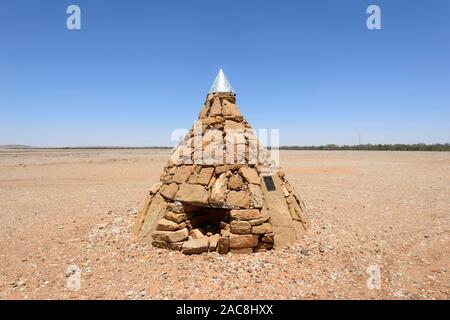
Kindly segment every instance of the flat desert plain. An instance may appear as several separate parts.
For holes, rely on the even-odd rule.
[[[146,193],[158,179],[171,150],[0,150],[0,299],[233,299],[449,299],[450,287],[449,275],[450,255],[449,229],[450,225],[450,153],[412,152],[281,151],[281,165],[307,206],[311,227],[305,238],[286,250],[257,253],[253,255],[219,255],[215,253],[191,256],[159,249],[138,242],[130,236],[132,222]]]

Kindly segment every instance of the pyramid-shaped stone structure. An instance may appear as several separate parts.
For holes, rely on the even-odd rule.
[[[190,131],[174,150],[161,175],[160,182],[152,187],[134,223],[133,231],[141,240],[152,243],[156,247],[178,250],[188,254],[216,251],[222,254],[231,253],[248,253],[287,246],[299,238],[307,228],[307,222],[304,203],[298,196],[277,164],[270,156],[269,151],[260,144],[253,130],[241,113],[236,104],[235,94],[224,73],[220,70],[208,94],[197,120]]]

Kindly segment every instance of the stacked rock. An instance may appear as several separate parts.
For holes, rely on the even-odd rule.
[[[144,206],[138,216],[134,229],[141,239],[150,242],[157,247],[181,251],[188,254],[216,251],[221,254],[231,253],[247,253],[272,249],[275,241],[270,212],[265,199],[269,191],[262,178],[268,176],[276,178],[284,196],[285,205],[289,210],[292,220],[299,222],[306,230],[306,218],[304,214],[304,204],[296,194],[284,175],[271,160],[268,151],[259,144],[253,130],[244,118],[235,103],[235,96],[231,93],[209,93],[197,122],[175,149],[160,178],[160,182],[151,188]]]
[[[175,166],[170,160],[162,176],[162,181],[153,187],[150,193],[149,211],[159,212],[155,230],[146,230],[152,223],[151,219],[142,222],[141,234],[151,233],[151,241],[155,246],[178,250],[188,253],[197,253],[216,250],[220,253],[243,251],[250,252],[257,249],[270,249],[273,244],[273,235],[269,222],[269,215],[264,205],[264,198],[261,189],[261,177],[255,168],[245,167],[241,165],[223,165],[215,167],[206,167],[194,165]],[[218,223],[220,230],[208,235],[207,224],[200,228],[194,228],[198,223],[191,223],[193,219],[201,217],[204,212],[213,216],[221,214],[222,220]],[[214,209],[219,209],[217,213],[213,213]]]

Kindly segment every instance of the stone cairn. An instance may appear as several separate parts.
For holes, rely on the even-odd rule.
[[[160,178],[160,182],[152,187],[135,221],[133,232],[142,240],[150,243],[156,247],[180,251],[186,254],[196,254],[211,251],[216,251],[221,254],[234,253],[249,253],[286,245],[297,239],[307,228],[304,204],[294,191],[282,171],[276,168],[267,151],[258,142],[252,128],[243,117],[235,103],[235,95],[231,92],[210,92],[207,97],[204,105],[194,126],[175,149]],[[264,177],[270,177],[275,191],[269,188]]]

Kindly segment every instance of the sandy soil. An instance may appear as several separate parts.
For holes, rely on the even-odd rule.
[[[196,299],[216,298],[273,299],[363,298],[386,299],[450,299],[449,267],[450,263],[450,153],[378,152],[281,152],[282,165],[291,182],[306,202],[312,226],[307,236],[292,247],[282,251],[244,255],[221,256],[214,253],[190,256],[154,248],[136,242],[130,235],[132,221],[146,192],[159,178],[160,172],[169,154],[168,150],[1,150],[0,155],[0,298],[5,299],[120,299]],[[66,283],[74,278],[67,269],[74,265],[81,271],[81,287],[76,291]],[[380,268],[380,288],[368,288],[369,270]]]

